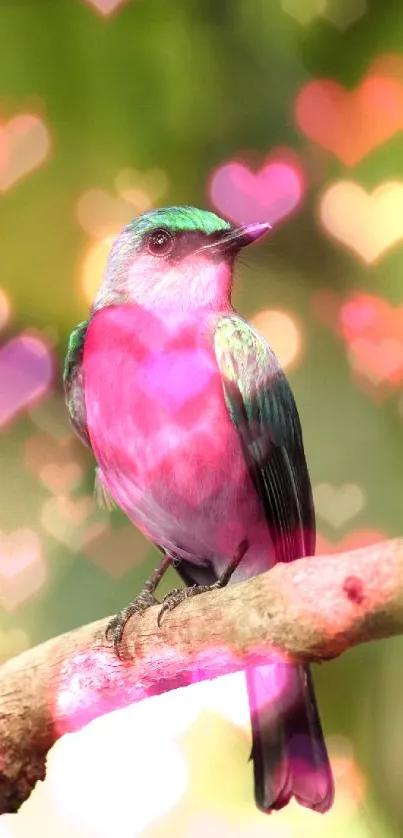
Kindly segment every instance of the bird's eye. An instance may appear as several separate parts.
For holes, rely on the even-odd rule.
[[[174,242],[173,237],[169,231],[163,228],[154,230],[149,236],[148,241],[148,249],[151,254],[157,256],[166,256],[172,249]]]

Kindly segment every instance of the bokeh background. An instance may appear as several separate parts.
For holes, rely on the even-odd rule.
[[[60,381],[69,332],[87,316],[113,238],[130,218],[153,206],[187,203],[207,207],[237,222],[270,220],[272,232],[241,257],[233,302],[267,337],[288,372],[300,411],[317,509],[319,552],[342,550],[402,534],[403,412],[403,8],[397,0],[116,0],[0,0],[0,655],[3,660],[56,634],[116,611],[138,590],[156,564],[158,554],[120,513],[97,510],[93,497],[94,461],[69,428]],[[82,756],[90,729],[61,743],[50,765],[55,778],[44,803],[29,801],[19,815],[0,818],[0,835],[115,835],[118,823],[120,836],[280,836],[400,836],[403,832],[403,641],[399,638],[356,649],[314,670],[318,696],[337,781],[337,797],[333,811],[323,818],[294,806],[268,820],[253,807],[249,732],[242,679],[216,682],[208,693],[194,687],[150,704],[147,727],[164,717],[149,774],[138,769],[139,749],[120,755],[125,792],[107,776],[108,765],[145,720],[133,708],[111,735],[96,726],[86,759]],[[146,814],[136,820],[136,790],[147,803]],[[172,571],[160,586],[162,594],[178,583]],[[80,796],[72,777],[85,764]],[[159,809],[162,785],[167,800]],[[106,769],[99,777],[94,762]]]

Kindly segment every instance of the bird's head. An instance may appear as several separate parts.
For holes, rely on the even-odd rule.
[[[211,212],[186,206],[152,210],[134,219],[125,227],[112,246],[103,280],[93,307],[93,311],[107,305],[123,303],[136,303],[148,308],[179,306],[183,308],[219,308],[229,304],[234,260],[239,250],[259,237],[271,227],[268,223],[253,224],[237,227]]]

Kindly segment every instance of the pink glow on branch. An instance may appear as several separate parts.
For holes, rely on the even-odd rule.
[[[203,650],[195,654],[186,654],[177,648],[166,646],[165,642],[151,654],[144,657],[136,657],[136,649],[129,661],[132,671],[132,689],[126,688],[122,704],[122,690],[118,675],[122,663],[115,658],[106,643],[98,648],[76,653],[69,660],[64,662],[55,680],[54,691],[48,698],[51,716],[56,719],[58,736],[76,731],[98,717],[133,703],[137,703],[167,693],[174,686],[173,697],[180,687],[199,685],[199,690],[186,692],[190,703],[185,715],[178,713],[176,726],[190,723],[204,706],[222,707],[223,697],[230,695],[230,687],[243,679],[244,660],[236,656],[231,649],[209,641]],[[259,645],[251,652],[257,665],[266,664],[268,660],[283,670],[273,681],[272,700],[278,700],[286,688],[287,675],[282,673],[287,667],[284,654],[275,648],[269,649]],[[246,715],[245,690],[240,685],[238,709],[234,715],[239,719]],[[204,683],[208,678],[214,678],[217,688],[215,697],[209,693],[209,685]],[[235,677],[227,674],[229,667],[235,667],[238,673]],[[223,684],[221,698],[216,697],[220,690],[219,684]],[[123,640],[122,654],[125,662],[125,645]],[[174,723],[172,716],[169,725]]]

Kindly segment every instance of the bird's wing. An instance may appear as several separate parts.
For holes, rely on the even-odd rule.
[[[83,355],[85,339],[89,323],[85,321],[77,326],[75,330],[71,333],[63,371],[63,379],[66,403],[71,423],[82,442],[92,450],[91,442],[87,424],[84,384]],[[95,478],[95,495],[99,505],[109,510],[116,506],[114,501],[103,481],[100,469],[96,467]]]
[[[290,386],[274,354],[260,335],[241,317],[235,313],[221,318],[215,329],[214,344],[217,361],[222,376],[225,400],[233,423],[239,433],[247,465],[265,514],[273,540],[277,561],[288,561],[314,553],[316,537],[315,518],[311,485],[304,452],[300,420]]]
[[[86,320],[77,326],[70,336],[68,348],[65,360],[63,375],[63,380],[66,403],[71,423],[82,442],[90,448],[92,448],[88,431],[84,389],[83,355],[85,338],[89,323]]]

